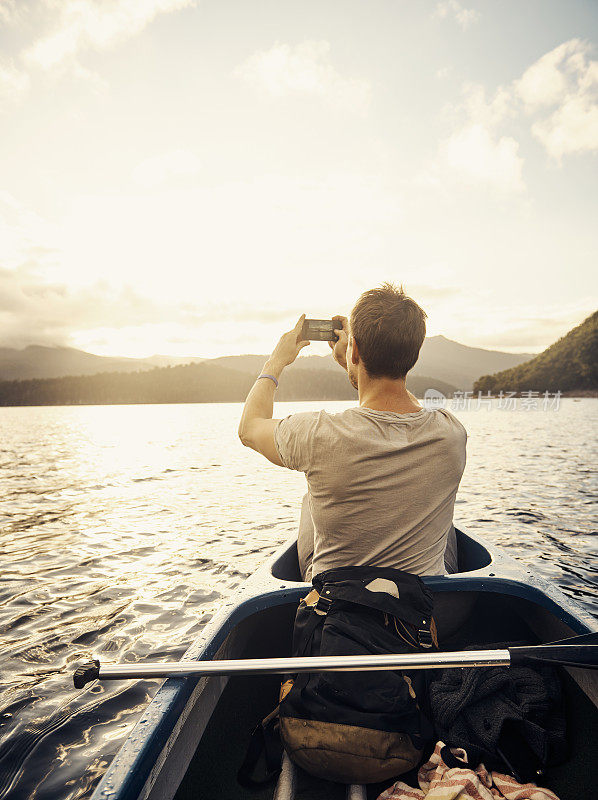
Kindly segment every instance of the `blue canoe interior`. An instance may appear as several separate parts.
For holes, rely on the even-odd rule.
[[[277,676],[213,677],[207,678],[172,678],[165,681],[108,769],[93,795],[94,800],[157,799],[204,800],[262,800],[276,796],[274,784],[259,790],[246,790],[237,783],[236,774],[244,756],[252,729],[276,706],[280,681]],[[597,621],[574,601],[530,570],[477,538],[457,530],[459,571],[453,575],[425,577],[425,583],[433,590],[441,650],[447,651],[502,642],[541,643],[598,630]],[[185,660],[283,657],[290,655],[293,620],[297,604],[311,587],[300,579],[295,541],[281,549],[249,579],[241,594],[228,600],[185,655]],[[548,769],[537,784],[553,789],[561,800],[598,797],[594,767],[598,762],[598,671],[560,668],[564,689],[569,757],[565,763]],[[294,791],[284,797],[334,800],[347,797],[347,786],[314,779],[297,769]],[[376,798],[388,783],[368,786],[359,797]]]

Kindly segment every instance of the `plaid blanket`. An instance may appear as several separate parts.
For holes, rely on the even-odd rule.
[[[532,783],[520,784],[511,776],[487,770],[482,763],[475,769],[468,767],[466,750],[459,748],[449,748],[439,740],[429,761],[422,765],[418,773],[419,789],[411,787],[399,780],[391,787],[378,796],[378,800],[419,800],[423,797],[427,800],[558,800],[557,796],[549,790],[540,788]]]

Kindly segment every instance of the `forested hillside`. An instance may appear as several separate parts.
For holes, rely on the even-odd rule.
[[[248,372],[232,369],[208,362],[204,363],[152,369],[148,371],[125,373],[103,373],[95,375],[58,378],[0,382],[0,406],[24,405],[47,405],[159,403],[222,402],[240,402],[245,400],[259,370]],[[334,369],[308,369],[294,364],[283,373],[276,396],[276,401],[295,400],[353,400],[358,395],[351,385],[345,371],[338,367]],[[415,375],[408,383],[409,389],[421,397],[426,389],[434,388],[448,395],[454,391],[454,387],[441,381]]]
[[[482,376],[474,385],[474,392],[491,392],[495,394],[501,391],[575,392],[598,391],[598,310],[582,323],[533,359],[519,366],[491,375]]]

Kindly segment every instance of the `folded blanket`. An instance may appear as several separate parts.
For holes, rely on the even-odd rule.
[[[531,783],[521,784],[510,776],[496,772],[489,772],[481,763],[475,770],[468,767],[466,750],[459,748],[449,748],[439,740],[430,759],[420,769],[418,775],[419,789],[411,787],[399,780],[391,787],[378,796],[378,800],[418,800],[422,798],[429,800],[558,800],[557,796],[549,790],[540,788]]]

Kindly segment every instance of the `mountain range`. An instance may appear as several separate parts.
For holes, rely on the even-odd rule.
[[[90,375],[102,372],[129,372],[177,363],[187,363],[195,359],[186,358],[180,359],[157,356],[145,359],[140,359],[121,357],[104,357],[67,347],[32,345],[22,349],[0,348],[0,380],[14,380],[50,378],[78,375]]]
[[[252,354],[225,356],[212,359],[160,356],[143,359],[104,357],[65,347],[30,346],[21,350],[0,348],[0,405],[42,405],[207,402],[242,402],[268,356]],[[408,376],[407,386],[417,397],[423,397],[426,390],[432,388],[448,396],[458,390],[480,392],[518,391],[594,393],[598,390],[598,311],[539,355],[526,353],[514,354],[466,346],[439,335],[425,339],[418,362]],[[282,374],[276,401],[315,400],[354,400],[357,396],[345,373],[330,356],[302,355]]]
[[[268,355],[235,355],[210,359],[200,358],[162,356],[158,355],[143,359],[99,356],[72,348],[34,345],[22,349],[0,348],[0,381],[7,381],[89,375],[101,373],[131,372],[151,370],[157,367],[175,366],[192,363],[208,363],[254,375],[262,366]],[[514,354],[466,346],[439,335],[426,338],[419,359],[411,375],[421,377],[430,376],[436,380],[462,390],[472,390],[473,382],[481,375],[507,369],[533,358],[534,354]],[[300,356],[295,363],[296,368],[311,370],[333,370],[338,368],[330,356]]]
[[[0,405],[54,405],[200,402],[242,402],[268,356],[247,354],[207,359],[171,358],[167,356],[138,359],[102,357],[70,348],[31,346],[21,350],[0,349]],[[512,366],[530,358],[532,354],[513,354],[468,347],[439,336],[426,339],[416,368],[408,375],[407,386],[415,394],[421,398],[427,389],[434,389],[448,396],[458,389],[470,390],[476,377],[484,371]],[[346,372],[329,356],[312,355],[299,357],[282,375],[276,401],[307,400],[354,400],[358,395],[347,379]]]

